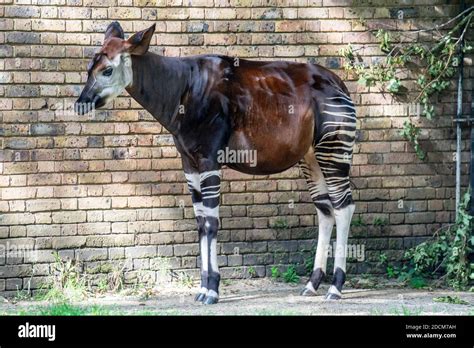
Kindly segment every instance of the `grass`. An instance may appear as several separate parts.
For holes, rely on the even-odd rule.
[[[433,298],[433,301],[437,302],[453,304],[468,305],[469,305],[469,302],[466,301],[457,296],[452,296],[446,295],[448,296],[442,296]]]
[[[408,307],[402,305],[400,308],[392,308],[390,311],[390,313],[395,315],[412,316],[416,316],[421,315],[422,311],[422,309],[420,308],[414,308],[412,309]]]
[[[109,306],[93,304],[95,305],[76,305],[69,302],[59,302],[44,306],[40,305],[27,307],[14,310],[10,310],[0,311],[0,316],[7,316],[11,315],[20,316],[116,316],[156,316],[179,315],[187,315],[187,312],[180,311],[175,309],[166,309],[158,310],[142,309],[134,310],[139,307],[124,309],[120,309]]]
[[[286,309],[281,310],[263,309],[259,309],[261,310],[256,310],[253,314],[253,315],[260,316],[291,316],[302,315],[302,314],[296,311],[290,310],[284,310]]]
[[[107,307],[98,305],[88,306],[77,306],[67,302],[63,302],[61,303],[56,303],[46,306],[37,306],[30,308],[26,309],[22,309],[18,311],[18,315],[49,316],[85,316],[89,315],[94,316],[113,315],[117,315],[124,314],[119,311],[113,311]]]
[[[371,308],[369,311],[369,315],[377,316],[381,316],[384,315],[384,314],[383,310],[382,310],[378,308]]]
[[[418,316],[422,314],[422,308],[410,308],[402,305],[401,307],[397,307],[391,308],[386,312],[385,313],[384,309],[378,308],[371,308],[369,312],[370,315],[378,316],[387,315],[408,316]]]
[[[30,291],[25,289],[21,289],[21,290],[17,288],[16,293],[13,299],[14,304],[16,302],[23,301],[31,299],[31,295]]]

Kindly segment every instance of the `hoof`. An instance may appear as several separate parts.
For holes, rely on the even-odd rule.
[[[328,293],[325,298],[328,301],[336,301],[341,299],[342,297],[340,295],[332,293]]]
[[[316,293],[311,290],[307,288],[303,288],[301,292],[300,293],[301,296],[316,296]]]
[[[214,304],[218,303],[218,298],[213,296],[206,296],[204,300],[203,299],[203,304],[208,305]]]
[[[195,301],[198,302],[203,302],[206,297],[206,294],[204,293],[198,293],[195,297]]]

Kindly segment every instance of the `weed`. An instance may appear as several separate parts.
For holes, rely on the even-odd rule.
[[[381,218],[379,217],[375,217],[372,224],[374,225],[372,226],[384,226],[388,224],[388,220],[386,219]]]
[[[381,265],[385,265],[387,263],[388,259],[387,255],[385,253],[381,253],[379,256],[379,259],[378,264]]]
[[[70,259],[66,260],[62,260],[57,252],[53,253],[55,261],[52,266],[53,272],[52,283],[43,288],[43,295],[39,298],[48,301],[54,301],[63,302],[67,300],[79,300],[85,297],[87,288],[86,283],[87,283],[85,277],[81,276],[78,265],[75,261]]]
[[[387,277],[390,278],[395,278],[398,274],[398,273],[394,266],[390,265],[387,265],[386,269]]]
[[[107,277],[108,289],[109,290],[113,292],[119,291],[119,290],[123,288],[124,284],[124,273],[125,265],[120,266],[122,267],[112,267],[108,273]]]
[[[281,277],[281,273],[277,266],[272,266],[271,269],[271,278],[274,280],[276,280],[280,278]]]
[[[222,279],[221,282],[223,286],[228,286],[232,284],[232,281],[229,279]]]
[[[366,226],[366,223],[363,221],[361,216],[356,217],[358,218],[354,218],[351,222],[351,226],[358,227],[362,226]]]
[[[315,259],[314,252],[310,254],[311,255],[304,259],[304,263],[305,273],[309,276],[310,276],[313,270],[314,266],[314,257]]]
[[[97,289],[99,292],[100,293],[105,293],[108,289],[108,283],[106,278],[101,278],[98,283],[97,285]]]
[[[289,224],[286,218],[278,217],[274,222],[271,227],[275,229],[287,229],[289,228]]]
[[[297,274],[296,269],[294,265],[292,265],[288,267],[288,268],[282,275],[284,282],[289,283],[298,283],[299,281],[299,277]]]
[[[257,275],[257,273],[254,267],[252,266],[250,266],[247,271],[250,277],[251,278],[255,278]]]
[[[16,293],[13,299],[13,302],[17,302],[31,299],[31,292],[29,288],[27,289],[19,289],[17,285]]]
[[[179,285],[184,287],[187,288],[192,288],[194,285],[194,281],[192,277],[188,274],[185,272],[181,272],[170,272],[173,280],[175,280]]]

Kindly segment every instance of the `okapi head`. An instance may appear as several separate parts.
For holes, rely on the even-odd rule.
[[[103,106],[122,93],[124,89],[131,85],[133,81],[132,62],[131,55],[144,55],[148,50],[151,39],[155,29],[155,24],[148,28],[133,35],[125,41],[123,29],[118,22],[112,22],[106,29],[103,46],[94,56],[87,66],[88,78],[86,84],[75,104],[75,112],[82,115],[89,112],[94,108],[98,108]]]

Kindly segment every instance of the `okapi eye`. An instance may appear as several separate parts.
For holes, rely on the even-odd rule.
[[[104,70],[103,75],[106,76],[111,76],[111,75],[113,71],[113,70],[112,68],[108,68]]]

